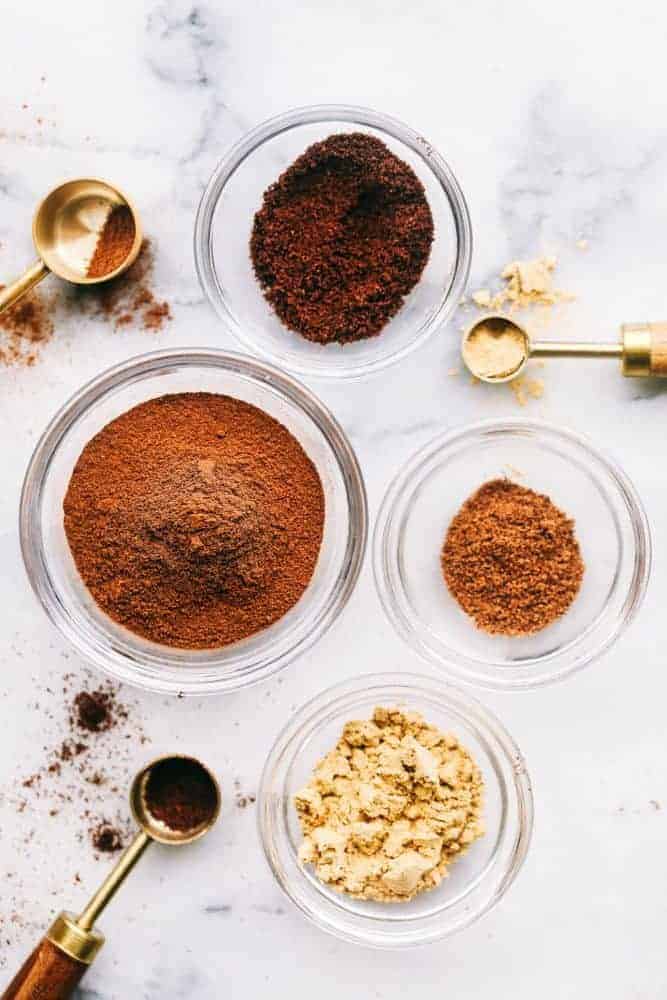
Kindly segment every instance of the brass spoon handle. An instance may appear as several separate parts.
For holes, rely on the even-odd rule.
[[[98,916],[117,891],[151,842],[150,836],[141,829],[77,919],[71,914],[64,912],[59,916],[2,995],[2,1000],[68,1000],[104,941],[102,935],[92,929]]]
[[[151,838],[145,831],[140,830],[95,894],[90,900],[76,921],[78,927],[85,931],[90,931],[94,925],[99,915],[117,891],[151,842]]]
[[[25,294],[49,273],[49,269],[45,263],[39,258],[18,278],[0,291],[0,313],[15,303]]]
[[[570,342],[542,341],[531,342],[530,357],[585,357],[590,358],[601,357],[622,358],[624,351],[622,343]]]

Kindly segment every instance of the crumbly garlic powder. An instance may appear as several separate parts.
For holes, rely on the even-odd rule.
[[[552,256],[544,256],[532,260],[511,262],[502,271],[500,276],[506,284],[494,295],[486,288],[480,289],[472,294],[472,299],[478,307],[495,311],[505,308],[524,308],[537,305],[551,306],[559,302],[572,300],[572,295],[553,288],[553,274],[558,260]]]
[[[483,783],[480,770],[456,737],[426,723],[419,713],[378,707],[370,720],[348,722],[336,747],[316,767],[312,778],[294,799],[304,838],[299,851],[300,862],[313,865],[320,880],[355,898],[387,902],[402,902],[438,885],[447,874],[448,866],[484,833],[482,817]]]
[[[527,348],[526,339],[517,328],[510,323],[503,324],[500,320],[494,320],[486,323],[482,321],[465,340],[463,348],[464,359],[470,370],[479,378],[503,379],[517,372],[527,357]]]

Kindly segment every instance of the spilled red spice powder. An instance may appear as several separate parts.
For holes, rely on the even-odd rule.
[[[149,332],[159,332],[172,317],[170,303],[156,297],[152,285],[155,262],[153,245],[149,239],[145,239],[138,257],[124,273],[105,283],[93,286],[59,285],[48,290],[34,289],[0,315],[0,366],[30,367],[38,360],[41,348],[52,338],[58,325],[78,317],[94,317],[117,329],[130,326],[139,327]]]
[[[186,832],[194,830],[210,820],[214,814],[217,804],[216,789],[206,769],[194,759],[177,757],[161,761],[152,768],[146,785],[145,796],[146,805],[151,815],[162,822],[173,831]]]
[[[154,245],[150,239],[144,238],[137,258],[129,268],[116,278],[98,285],[70,285],[63,288],[62,298],[63,308],[66,313],[98,317],[118,328],[130,325],[139,326],[148,331],[159,331],[171,317],[171,310],[168,302],[158,300],[152,288],[155,259]]]
[[[15,304],[0,314],[0,364],[8,366],[32,366],[37,359],[42,346],[51,339],[54,331],[54,323],[52,315],[56,302],[56,295],[52,293],[44,293],[33,289]],[[0,290],[5,286],[0,284]]]
[[[263,203],[255,217],[249,248],[255,273],[265,296],[284,325],[314,342],[342,344],[378,335],[399,309],[420,278],[428,260],[434,235],[433,219],[423,185],[411,167],[396,156],[379,139],[364,133],[337,134],[310,146],[264,193]]]

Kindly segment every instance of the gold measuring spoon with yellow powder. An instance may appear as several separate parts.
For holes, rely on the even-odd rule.
[[[644,323],[626,324],[621,327],[621,340],[617,343],[532,341],[524,327],[504,314],[492,313],[480,318],[468,328],[463,337],[462,350],[463,359],[468,369],[476,378],[489,383],[502,383],[510,381],[522,373],[529,358],[563,357],[618,358],[622,363],[622,373],[627,376],[640,377],[667,377],[667,323]]]
[[[127,197],[117,188],[100,179],[78,179],[63,183],[49,193],[38,207],[33,220],[32,233],[38,259],[17,279],[0,291],[0,313],[16,302],[48,274],[52,272],[67,281],[82,285],[91,285],[117,277],[135,261],[141,247],[142,233],[137,212]],[[101,275],[88,273],[99,238],[111,213],[122,206],[130,212],[134,225],[134,238],[127,254],[118,266]]]

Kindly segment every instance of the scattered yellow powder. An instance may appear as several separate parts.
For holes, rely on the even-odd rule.
[[[508,383],[519,405],[525,406],[530,398],[537,400],[542,398],[544,394],[544,382],[540,379],[532,379],[525,376],[519,376]]]
[[[463,356],[470,370],[478,377],[490,379],[505,379],[519,369],[526,359],[528,351],[528,345],[526,339],[514,324],[500,319],[489,318],[476,325],[464,342],[463,349]]]
[[[506,308],[524,308],[537,305],[550,306],[562,301],[570,301],[574,296],[553,288],[553,273],[558,262],[554,256],[544,256],[533,260],[512,262],[505,267],[501,273],[501,277],[505,284],[497,293],[493,294],[486,287],[472,293],[472,299],[478,307],[496,311]]]
[[[473,302],[480,308],[487,308],[491,307],[493,301],[491,293],[488,289],[480,289],[472,293]]]
[[[378,707],[370,720],[348,722],[335,748],[316,767],[312,778],[294,799],[304,838],[298,854],[301,863],[314,865],[317,876],[323,882],[352,897],[383,902],[402,902],[437,886],[448,874],[448,866],[484,833],[482,818],[483,784],[480,770],[456,737],[426,723],[419,713]]]

